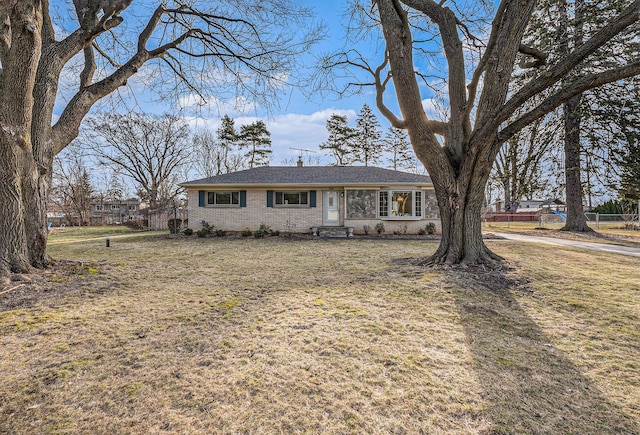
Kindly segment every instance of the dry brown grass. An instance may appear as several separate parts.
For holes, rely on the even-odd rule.
[[[417,269],[401,259],[429,254],[437,245],[430,241],[380,240],[196,239],[123,236],[106,249],[101,235],[86,241],[54,236],[50,250],[54,257],[83,261],[63,264],[0,298],[0,433],[590,433],[640,433],[640,286],[637,274],[639,259],[595,253],[502,242],[492,247],[511,260],[512,272]]]

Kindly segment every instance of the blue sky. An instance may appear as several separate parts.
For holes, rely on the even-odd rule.
[[[250,101],[246,111],[234,110],[231,104],[215,100],[208,106],[185,112],[192,124],[216,129],[219,125],[219,120],[222,115],[227,114],[235,119],[237,127],[261,119],[266,123],[271,134],[273,154],[271,165],[281,165],[284,161],[296,158],[299,152],[290,148],[310,149],[317,152],[308,154],[314,157],[326,155],[319,150],[319,145],[327,139],[326,121],[332,113],[347,115],[351,124],[355,124],[356,116],[365,103],[371,107],[381,123],[383,132],[388,128],[389,124],[379,113],[375,106],[375,99],[372,89],[360,95],[349,96],[341,98],[337,95],[312,95],[308,98],[297,89],[284,89],[278,106],[268,110],[259,106],[252,106]],[[348,2],[341,0],[326,0],[322,1],[302,0],[301,3],[316,10],[316,19],[322,21],[327,28],[327,37],[315,47],[305,60],[306,66],[311,65],[315,60],[314,54],[325,53],[342,48],[344,41],[343,15]],[[184,105],[184,100],[180,102],[169,100],[157,101],[157,96],[149,91],[150,83],[143,83],[144,78],[140,77],[129,81],[128,90],[123,90],[121,94],[128,93],[134,96],[136,102],[143,110],[154,113],[174,112]],[[321,159],[321,164],[329,164],[335,160],[327,155]]]
[[[273,154],[271,165],[279,165],[297,158],[299,151],[291,148],[308,149],[316,152],[307,155],[320,158],[320,164],[330,164],[335,160],[319,150],[319,146],[327,137],[326,122],[332,113],[347,115],[352,126],[363,105],[368,104],[377,116],[384,134],[390,125],[380,114],[375,105],[375,97],[372,89],[365,90],[362,94],[340,97],[336,94],[330,95],[312,95],[308,98],[297,89],[283,89],[281,102],[269,111],[248,102],[248,110],[238,111],[224,101],[214,101],[206,107],[182,112],[194,126],[206,126],[215,130],[219,125],[220,116],[227,114],[235,119],[237,127],[262,118],[271,133]],[[315,55],[341,49],[345,44],[344,14],[349,2],[342,0],[299,0],[303,4],[315,10],[317,20],[322,21],[327,28],[327,37],[310,52],[305,61],[307,67],[314,63]],[[155,84],[141,71],[129,81],[126,88],[122,88],[116,93],[124,97],[130,109],[159,114],[170,112],[175,113],[185,106],[184,102],[168,99],[158,100],[158,94],[151,91]],[[77,87],[78,68],[81,68],[81,56],[77,56],[75,64],[65,70],[69,73],[63,80],[59,102],[56,112],[58,116],[64,106],[64,101],[74,94]],[[52,13],[63,19],[57,22],[58,38],[76,29],[77,24],[68,20],[70,1],[60,3],[51,2]],[[132,6],[121,15],[126,18],[122,26],[130,25],[134,29],[136,20],[146,21],[150,12],[147,8],[154,2],[136,0]],[[112,110],[106,102],[96,104],[94,112],[101,110]],[[389,107],[396,107],[394,95],[390,92],[386,99]],[[121,107],[116,110],[127,110]]]
[[[273,152],[272,165],[281,165],[285,159],[297,158],[299,152],[291,148],[309,149],[317,152],[307,154],[314,157],[322,156],[322,164],[334,162],[332,158],[323,155],[318,145],[327,139],[326,121],[332,113],[347,115],[351,123],[355,122],[356,116],[365,103],[371,106],[385,130],[389,123],[375,109],[375,97],[371,91],[358,95],[343,97],[337,95],[312,95],[308,98],[296,89],[288,89],[283,92],[279,109],[268,112],[259,107],[255,110],[246,113],[228,112],[236,121],[236,125],[253,122],[258,116],[265,121],[271,134]],[[314,9],[318,20],[322,21],[327,28],[327,37],[313,49],[315,53],[324,53],[341,48],[344,44],[343,14],[347,4],[344,0],[328,0],[320,1],[304,0],[300,2]],[[218,123],[217,108],[212,108],[208,115],[202,114],[208,118],[194,121],[200,123],[206,123],[216,129]],[[310,52],[306,62],[312,63],[315,59]]]

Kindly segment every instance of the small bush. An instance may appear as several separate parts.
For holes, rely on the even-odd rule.
[[[266,225],[267,224],[262,223],[259,228],[258,231],[261,231],[266,234],[270,234],[271,233],[271,229],[270,226]]]
[[[378,234],[385,232],[385,227],[383,222],[380,222],[375,225],[375,229]]]
[[[213,233],[214,229],[215,228],[207,223],[205,223],[201,229],[196,232],[196,233],[198,236],[199,237],[204,237]]]
[[[426,233],[426,229],[422,228],[418,230],[418,234],[421,235],[425,235]]]
[[[425,229],[426,233],[431,235],[435,234],[436,230],[436,226],[435,223],[431,222],[425,225]]]
[[[259,229],[255,231],[254,236],[256,238],[261,238],[265,236],[277,236],[279,235],[279,231],[275,231],[271,230],[270,226],[266,225],[267,224],[261,223]]]
[[[185,236],[190,236],[194,233],[193,229],[190,228],[186,228],[183,232]]]
[[[253,235],[252,231],[247,228],[241,232],[241,236],[244,237],[249,237]]]
[[[368,225],[364,225],[363,228],[363,230],[366,236],[367,235],[370,233],[371,229],[372,228]]]
[[[226,236],[226,230],[222,229],[216,229],[214,233],[216,237],[222,237]]]

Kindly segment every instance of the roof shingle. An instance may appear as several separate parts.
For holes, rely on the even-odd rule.
[[[211,185],[329,185],[406,184],[422,185],[431,184],[431,179],[427,176],[374,167],[356,166],[333,166],[285,167],[270,166],[256,168],[180,183],[183,187]]]

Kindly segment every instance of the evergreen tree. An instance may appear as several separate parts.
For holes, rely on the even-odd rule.
[[[233,151],[234,147],[238,144],[238,134],[235,128],[235,121],[227,115],[225,115],[221,120],[221,125],[217,131],[217,137],[221,155],[222,165],[227,173],[232,171],[230,164],[230,155]]]
[[[384,141],[384,150],[392,156],[386,160],[390,163],[390,167],[395,170],[409,170],[415,166],[413,155],[406,131],[398,128],[390,127],[385,136]]]
[[[629,132],[628,145],[627,153],[623,158],[619,160],[619,165],[621,166],[620,185],[618,192],[622,199],[634,201],[636,204],[640,199],[640,136],[637,129],[635,132]]]
[[[341,116],[333,113],[327,121],[326,126],[329,133],[328,139],[319,146],[321,150],[330,150],[331,154],[336,160],[336,165],[341,166],[348,165],[352,163],[354,159],[353,154],[353,142],[355,135],[354,129],[348,125],[348,119],[346,115]]]
[[[582,148],[584,167],[585,194],[590,206],[592,201],[592,197],[611,193],[611,188],[618,190],[621,180],[621,172],[628,156],[633,154],[632,148],[637,140],[640,123],[640,80],[636,78],[608,85],[601,88],[596,92],[585,93],[584,97],[585,101],[582,109],[583,117],[588,120],[583,126]]]
[[[380,124],[377,118],[366,103],[362,108],[356,121],[355,135],[353,143],[353,152],[357,161],[362,162],[365,166],[374,165],[380,163],[380,159],[383,147],[383,143],[381,140],[381,134],[379,130]]]
[[[242,148],[249,148],[245,155],[248,160],[249,169],[259,166],[268,166],[272,152],[270,134],[264,122],[260,120],[248,125],[242,125],[240,130],[239,139]]]

